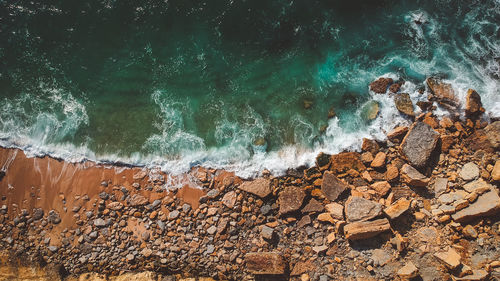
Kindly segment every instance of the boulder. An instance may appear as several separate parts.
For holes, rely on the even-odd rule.
[[[386,161],[386,153],[382,152],[378,152],[375,157],[371,164],[371,167],[376,168],[380,168],[384,166]]]
[[[482,104],[480,95],[474,90],[473,89],[469,89],[466,96],[466,102],[465,109],[466,115],[471,116],[477,115],[481,113],[485,109],[482,109]]]
[[[445,83],[439,79],[431,77],[426,80],[427,85],[432,93],[433,95],[432,100],[436,100],[439,104],[447,109],[452,110],[456,110],[459,105],[459,103],[451,84]]]
[[[409,131],[403,140],[401,146],[401,151],[408,160],[412,165],[419,168],[424,166],[427,164],[432,153],[435,149],[439,139],[440,134],[435,131],[428,125],[422,122],[418,121],[413,123],[409,130]]]
[[[48,222],[54,224],[59,224],[61,221],[61,219],[58,212],[54,210],[50,210],[47,217]]]
[[[489,275],[487,271],[482,269],[473,269],[472,272],[472,274],[463,276],[464,277],[458,277],[452,276],[453,280],[454,281],[476,281],[487,280],[488,275]]]
[[[387,90],[390,85],[394,82],[392,78],[386,78],[382,77],[370,83],[369,88],[370,86],[370,90],[376,93],[381,94],[386,93]]]
[[[305,197],[305,193],[301,188],[293,186],[288,186],[281,192],[280,192],[278,200],[279,204],[279,212],[281,215],[289,213],[295,211],[299,210],[303,203]]]
[[[265,225],[264,225],[261,230],[261,235],[264,239],[271,240],[273,239],[274,235],[274,229]]]
[[[399,142],[407,133],[409,128],[405,126],[399,126],[395,128],[392,131],[387,134],[388,139],[392,141],[393,142]]]
[[[371,188],[371,189],[375,190],[379,196],[385,196],[391,189],[391,185],[386,181],[381,181],[379,182],[374,183],[370,186]]]
[[[332,202],[334,203],[327,204],[325,207],[325,208],[330,214],[333,218],[339,220],[343,220],[344,218],[343,214],[344,206],[338,203]]]
[[[370,238],[375,236],[385,231],[390,230],[390,225],[388,220],[386,218],[380,219],[372,221],[367,221],[350,223],[344,226],[344,233],[347,239],[352,240],[357,240]]]
[[[347,222],[366,221],[376,217],[382,214],[382,205],[378,203],[359,197],[353,197],[355,196],[349,198],[346,202],[345,207],[345,213]]]
[[[222,201],[222,202],[227,208],[232,209],[236,203],[237,197],[237,195],[235,191],[230,191],[223,196]]]
[[[345,183],[338,179],[333,173],[329,172],[325,172],[323,176],[322,184],[321,186],[321,190],[325,197],[332,201],[336,200],[342,192],[344,192],[348,187]]]
[[[331,171],[338,174],[347,172],[348,170],[353,169],[359,172],[365,171],[366,167],[362,162],[360,158],[360,154],[356,152],[344,152],[334,155],[332,155],[331,160]]]
[[[418,269],[410,260],[408,263],[397,271],[397,274],[402,278],[406,279],[410,279],[416,277],[418,274]]]
[[[458,267],[461,263],[461,258],[459,254],[452,248],[449,248],[449,250],[445,252],[439,252],[434,254],[435,257],[448,268],[452,270]]]
[[[303,213],[318,213],[323,211],[324,210],[324,206],[319,202],[316,199],[312,198],[308,203],[302,210]]]
[[[258,196],[262,198],[266,197],[272,192],[269,179],[259,178],[258,179],[251,181],[249,181],[245,182],[238,186],[239,189]]]
[[[407,211],[410,207],[411,201],[404,198],[402,198],[397,201],[384,210],[384,213],[392,220],[397,218]]]
[[[467,207],[459,211],[452,215],[453,220],[460,222],[465,222],[472,219],[483,216],[494,215],[498,214],[500,210],[500,198],[496,190],[491,190],[482,195],[473,203]]]
[[[300,261],[295,264],[290,274],[290,276],[297,276],[301,275],[310,271],[314,271],[316,268],[313,263],[309,260],[307,261]]]
[[[401,172],[401,176],[404,182],[409,185],[411,186],[422,187],[426,187],[429,182],[431,180],[422,174],[417,170],[411,166],[407,164],[404,164],[400,172]]]
[[[409,116],[415,116],[413,103],[412,102],[408,93],[402,93],[394,96],[394,102],[398,111],[405,114]]]
[[[463,184],[463,189],[470,193],[474,193],[481,194],[485,192],[493,189],[493,186],[487,182],[480,178],[480,179],[473,181],[464,185]]]
[[[459,174],[462,179],[466,181],[470,181],[475,179],[479,177],[479,172],[480,172],[478,167],[475,163],[471,162],[467,162],[461,169]]]
[[[484,130],[488,139],[493,147],[496,149],[500,148],[500,121],[495,121],[487,126]]]
[[[372,155],[372,157],[378,153],[380,148],[379,144],[375,140],[366,138],[363,138],[362,143],[362,151],[370,152]]]
[[[390,86],[389,89],[390,92],[395,93],[399,92],[399,91],[401,87],[405,82],[404,81],[400,81],[402,82],[395,83]]]
[[[44,214],[44,210],[41,208],[34,208],[33,211],[32,215],[34,220],[39,220],[43,218]]]
[[[256,275],[281,275],[285,273],[286,263],[283,259],[281,253],[269,252],[252,252],[245,255],[246,269],[249,272]]]

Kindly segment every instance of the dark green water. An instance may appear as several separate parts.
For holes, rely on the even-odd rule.
[[[468,87],[474,88],[482,95],[487,111],[499,114],[500,1],[245,1],[129,1],[0,1],[0,138],[4,146],[16,146],[36,154],[52,154],[73,160],[85,158],[145,164],[152,163],[161,164],[167,170],[182,170],[197,164],[233,169],[248,174],[267,168],[278,172],[289,166],[310,162],[318,151],[334,152],[356,146],[364,136],[383,137],[383,131],[407,121],[395,111],[391,98],[370,93],[367,85],[379,76],[387,76],[407,81],[403,89],[416,100],[425,98],[416,93],[427,76],[437,74],[452,82],[459,96],[463,97]],[[377,119],[370,122],[362,117],[362,106],[373,98],[380,103],[381,111]],[[338,117],[328,120],[327,116],[333,107]],[[253,145],[263,138],[265,146]],[[308,110],[303,107],[305,103],[312,104]]]

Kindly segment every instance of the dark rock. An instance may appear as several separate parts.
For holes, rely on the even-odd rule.
[[[414,167],[424,167],[428,163],[432,153],[436,147],[437,143],[439,139],[439,134],[435,131],[428,125],[422,122],[417,121],[410,127],[409,131],[403,140],[401,146],[402,152]]]
[[[109,194],[104,191],[103,191],[99,193],[99,197],[103,200],[107,200],[109,198]]]
[[[370,90],[376,93],[381,94],[385,93],[386,92],[388,87],[394,82],[392,78],[386,78],[382,77],[370,83]]]
[[[305,196],[305,192],[301,188],[293,186],[288,186],[281,192],[280,192],[278,200],[279,200],[279,213],[283,215],[297,210],[302,206]]]
[[[264,239],[271,240],[273,239],[274,235],[274,229],[265,225],[264,225],[261,230],[261,235]]]
[[[325,172],[323,176],[322,184],[321,186],[321,190],[325,197],[332,201],[334,201],[338,198],[341,193],[345,191],[348,187],[348,186],[336,177],[333,173],[329,172]]]
[[[493,147],[496,149],[500,148],[500,121],[495,121],[487,126],[484,130],[488,139]]]
[[[33,219],[35,220],[39,220],[43,218],[44,214],[44,210],[40,208],[34,208],[33,211]]]
[[[480,114],[485,109],[482,109],[482,104],[480,95],[475,91],[471,89],[469,89],[466,96],[466,104],[465,109],[466,115],[470,116],[474,116]]]
[[[426,82],[433,95],[432,100],[436,100],[439,104],[447,109],[452,110],[456,110],[459,105],[458,99],[456,98],[455,93],[451,85],[452,84],[445,83],[436,78],[431,77],[426,80]]]
[[[58,213],[54,210],[50,210],[48,214],[48,215],[47,219],[49,223],[55,224],[59,224],[61,221],[61,219]]]

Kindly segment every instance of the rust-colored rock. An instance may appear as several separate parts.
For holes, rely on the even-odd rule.
[[[382,181],[374,183],[370,186],[371,188],[371,189],[375,190],[378,195],[381,196],[385,196],[391,189],[391,185],[386,181]]]
[[[376,93],[381,94],[385,93],[390,85],[393,84],[393,79],[391,78],[386,78],[382,77],[370,83],[370,90]]]
[[[345,202],[345,215],[348,222],[365,221],[369,220],[378,216],[382,214],[382,205],[376,202],[371,201],[360,197],[352,196]]]
[[[303,203],[305,196],[305,192],[301,188],[293,186],[287,186],[279,195],[279,207],[280,205],[279,214],[286,214],[295,211],[299,210]]]
[[[466,115],[471,116],[477,115],[481,113],[485,110],[482,108],[482,104],[480,95],[474,90],[473,89],[469,89],[466,96],[466,102],[465,109]]]
[[[340,173],[344,173],[351,169],[361,172],[366,169],[366,168],[360,159],[360,154],[356,152],[344,152],[334,155],[332,155],[331,160],[331,171],[332,171],[338,174]]]
[[[323,211],[324,210],[324,206],[319,202],[316,199],[312,198],[308,203],[302,210],[303,213],[318,213]]]
[[[403,197],[384,210],[384,212],[391,220],[397,218],[407,211],[409,209],[411,201],[404,198]]]
[[[128,200],[128,204],[133,207],[141,206],[144,205],[148,204],[148,199],[143,196],[138,194],[133,194]]]
[[[283,259],[281,254],[273,252],[253,252],[245,255],[246,269],[251,273],[257,275],[281,275],[285,273],[286,265],[285,261]]]
[[[380,153],[377,153],[372,162],[371,165],[372,168],[380,168],[384,166],[385,164],[387,154],[383,152],[378,152]]]
[[[407,164],[406,164],[402,167],[401,172],[401,176],[404,182],[409,185],[412,186],[423,187],[427,186],[430,180],[430,179],[425,176],[422,174],[417,170],[411,166]]]
[[[390,225],[388,220],[386,218],[382,219],[371,221],[358,222],[350,223],[344,226],[344,233],[347,239],[352,240],[358,240],[370,238],[375,236],[385,231],[390,230]]]
[[[336,177],[333,173],[329,172],[325,172],[323,176],[323,182],[322,180],[321,190],[325,197],[332,201],[336,200],[342,192],[348,188],[348,186],[343,182]]]
[[[378,143],[374,140],[366,138],[363,138],[362,147],[362,151],[370,152],[372,155],[376,155],[378,152],[380,148]]]
[[[448,109],[452,110],[456,110],[459,104],[459,103],[451,84],[445,83],[435,78],[431,77],[426,80],[427,85],[431,91],[433,95],[433,100],[435,99],[442,106]]]
[[[270,184],[270,180],[262,178],[261,178],[254,180],[245,182],[238,186],[239,189],[253,194],[258,196],[262,198],[266,197],[272,192]]]
[[[388,133],[387,138],[388,136],[388,139],[394,142],[398,142],[402,140],[405,135],[406,135],[408,131],[408,127],[404,126],[398,126],[400,127],[396,127],[395,129]]]

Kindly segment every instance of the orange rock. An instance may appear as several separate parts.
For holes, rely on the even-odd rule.
[[[353,169],[359,172],[363,172],[366,168],[360,159],[360,154],[356,152],[343,152],[343,153],[332,155],[331,160],[332,165],[330,169],[336,173],[344,173],[350,169]]]
[[[369,153],[375,154],[379,151],[379,147],[378,143],[374,140],[363,138],[362,147],[362,151],[371,152]]]
[[[371,164],[371,167],[375,168],[379,168],[384,166],[385,164],[387,154],[383,152],[378,152],[375,157]]]
[[[371,185],[371,188],[375,190],[379,196],[384,196],[390,191],[391,187],[391,186],[387,181],[383,181],[381,182],[377,182]]]
[[[399,175],[399,171],[397,167],[395,165],[391,164],[387,166],[387,170],[385,174],[385,176],[386,180],[390,182],[395,180],[397,179]]]
[[[396,127],[394,130],[387,134],[388,139],[394,142],[399,142],[405,136],[408,131],[408,127],[404,126],[399,126],[401,127]]]
[[[434,129],[439,127],[439,125],[435,118],[429,113],[424,117],[423,122],[427,124],[433,128],[435,128]]]

